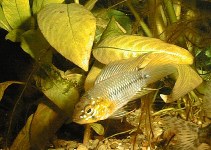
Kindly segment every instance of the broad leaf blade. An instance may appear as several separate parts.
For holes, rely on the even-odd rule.
[[[52,3],[62,3],[65,1],[63,0],[33,0],[33,7],[32,5],[33,14],[36,14],[45,6]]]
[[[83,78],[83,76],[79,74],[74,74],[66,75],[54,67],[49,65],[42,65],[40,71],[35,75],[36,84],[41,91],[55,104],[62,110],[67,113],[71,119],[74,107],[74,106],[78,100],[79,96],[79,92],[78,87],[82,86]]]
[[[22,34],[21,41],[21,48],[33,58],[38,61],[47,62],[51,62],[52,58],[52,54],[51,50],[49,50],[50,45],[49,44],[40,32],[35,30],[29,30]]]
[[[163,54],[168,55],[168,59],[177,64],[192,64],[193,62],[193,57],[187,50],[172,44],[166,43],[158,39],[146,37],[130,35],[121,35],[119,36],[111,37],[107,38],[100,43],[99,44],[96,49],[93,50],[93,54],[96,59],[100,62],[106,64],[110,63],[110,62],[123,59],[127,59],[132,57],[136,57],[147,53],[152,53],[152,55],[159,53],[159,54]]]
[[[96,22],[94,16],[87,10],[82,6],[78,4],[49,4],[43,9],[38,13],[38,23],[42,33],[50,44],[61,54],[66,58],[74,63],[86,71],[88,70],[90,55],[95,33],[96,26]]]
[[[0,102],[3,96],[4,92],[8,87],[9,86],[12,84],[25,84],[23,82],[15,81],[8,81],[0,83]]]
[[[0,7],[0,28],[4,29],[8,31],[12,30],[6,19],[3,11],[1,5]]]
[[[172,65],[175,66],[177,69],[176,78],[176,82],[170,95],[161,95],[162,99],[167,103],[170,103],[182,97],[197,87],[201,84],[203,80],[202,79],[190,66],[186,65]]]
[[[2,3],[2,7],[6,18],[8,22],[13,29],[20,28],[23,24],[27,23],[26,22],[31,16],[29,1],[30,0],[3,0]]]
[[[56,132],[68,118],[68,116],[61,113],[62,112],[56,111],[56,108],[53,108],[41,103],[42,104],[39,104],[37,109],[35,113],[31,124],[30,133],[30,143],[32,148],[35,149],[44,149],[49,140],[53,137]]]

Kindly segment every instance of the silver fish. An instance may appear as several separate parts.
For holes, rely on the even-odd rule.
[[[123,116],[129,112],[126,109],[128,103],[150,92],[147,88],[148,85],[153,83],[174,72],[175,71],[170,64],[155,65],[155,64],[149,62],[147,66],[143,65],[145,63],[145,59],[148,55],[142,55],[142,56],[125,60],[117,61],[110,64],[105,67],[101,72],[101,73],[95,81],[95,85],[83,95],[78,103],[76,104],[73,116],[73,121],[80,124],[92,123],[97,121],[102,120],[109,118],[118,118]],[[142,66],[146,66],[143,69]]]

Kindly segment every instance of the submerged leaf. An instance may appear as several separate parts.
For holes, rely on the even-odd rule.
[[[172,65],[175,66],[177,69],[177,73],[175,73],[176,77],[176,82],[174,86],[171,94],[169,95],[162,95],[161,93],[161,97],[166,103],[170,103],[180,98],[191,91],[197,87],[201,84],[203,80],[202,79],[190,66],[186,65]]]
[[[79,91],[77,87],[81,86],[83,80],[83,76],[80,74],[76,74],[66,75],[54,67],[49,65],[42,65],[41,69],[39,71],[35,76],[36,84],[45,95],[55,104],[62,110],[67,113],[71,119],[75,103],[78,101],[79,97]]]
[[[44,149],[49,140],[53,137],[57,130],[63,125],[66,119],[67,121],[68,116],[58,111],[55,110],[57,109],[52,107],[54,106],[47,106],[47,105],[40,103],[42,104],[39,104],[37,109],[33,117],[33,119],[31,123],[30,132],[30,142],[32,149]]]
[[[74,63],[86,71],[88,70],[90,56],[91,50],[93,44],[96,26],[96,21],[94,16],[86,9],[82,6],[78,4],[49,4],[38,13],[38,23],[42,33],[50,44],[61,54],[66,58]]]
[[[32,11],[33,9],[33,14],[37,14],[42,8],[49,4],[54,3],[62,3],[65,1],[63,0],[33,0]]]
[[[16,84],[25,84],[23,82],[15,81],[8,81],[0,83],[0,102],[2,98],[5,90],[9,87],[7,86],[11,86],[10,85],[15,83]]]
[[[21,48],[33,58],[38,61],[47,62],[51,62],[52,58],[52,53],[49,49],[50,45],[49,44],[40,32],[35,30],[29,30],[22,34],[21,41]],[[45,59],[42,59],[43,58]]]
[[[122,35],[126,32],[119,24],[114,18],[111,18],[111,19],[102,35],[100,39],[101,41],[109,37],[118,36],[118,35]]]
[[[12,30],[6,19],[3,11],[1,5],[0,6],[0,28],[4,29],[8,31]]]
[[[168,59],[172,61],[172,63],[181,64],[192,64],[193,62],[193,57],[187,50],[180,47],[172,44],[166,43],[158,39],[146,37],[131,35],[122,35],[118,36],[112,37],[107,38],[100,43],[99,44],[93,51],[94,56],[98,61],[102,63],[107,64],[113,61],[130,58],[131,57],[135,57],[148,53],[152,53],[152,55],[157,54],[161,54],[168,55]]]
[[[104,128],[101,124],[97,123],[91,123],[90,125],[95,132],[100,135],[103,135],[104,133]]]
[[[29,1],[30,0],[3,0],[2,2],[2,6],[4,13],[5,16],[10,26],[14,29],[19,28],[25,24],[26,22],[31,16]]]

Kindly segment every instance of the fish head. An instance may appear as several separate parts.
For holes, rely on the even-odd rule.
[[[114,111],[115,105],[110,101],[104,98],[99,97],[97,98],[93,98],[89,95],[87,94],[83,96],[82,97],[79,102],[75,105],[75,107],[73,115],[73,122],[75,122],[79,124],[84,124],[96,122],[100,120],[103,120],[109,117]]]

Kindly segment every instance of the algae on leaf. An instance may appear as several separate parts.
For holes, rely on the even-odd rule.
[[[62,110],[67,114],[68,114],[71,119],[75,103],[78,101],[79,97],[79,87],[82,85],[83,81],[83,76],[80,74],[74,74],[66,75],[57,69],[52,65],[43,64],[40,69],[35,76],[35,79],[37,87],[55,104]]]
[[[86,8],[81,5],[72,3],[74,4],[49,4],[38,13],[38,24],[40,29],[44,36],[51,45],[53,47],[61,54],[67,59],[71,61],[86,71],[88,71],[90,55],[94,39],[95,32],[96,28],[96,20],[94,16]]]

